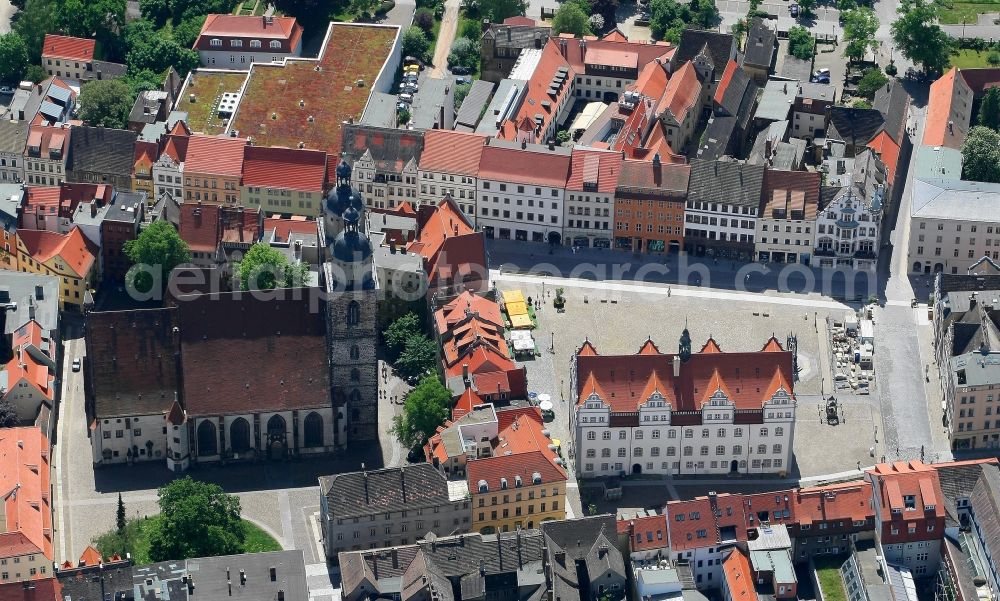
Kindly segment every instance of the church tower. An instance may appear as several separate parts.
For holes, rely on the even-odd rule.
[[[687,362],[691,356],[691,339],[687,327],[685,327],[679,340],[678,350],[678,354],[682,362]]]
[[[376,321],[377,297],[372,245],[364,230],[364,203],[360,193],[350,185],[351,167],[343,161],[337,168],[337,187],[328,195],[324,210],[326,241],[330,259],[324,266],[327,296],[327,327],[335,421],[335,444],[342,449],[348,442],[378,440],[378,380],[376,350]]]

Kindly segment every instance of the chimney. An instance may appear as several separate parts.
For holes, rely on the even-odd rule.
[[[555,141],[554,139],[550,139],[548,145],[548,147],[550,151],[554,151],[555,149]]]
[[[467,389],[470,384],[469,363],[463,363],[462,368],[462,374],[463,380],[465,383]]]
[[[675,355],[673,358],[673,378],[680,378],[681,359],[679,355]]]
[[[395,548],[391,550],[391,554],[392,564],[394,569],[398,569],[398,553],[396,549]]]
[[[275,582],[276,580],[276,567],[273,566],[269,568],[269,577],[271,582]]]
[[[246,583],[246,573],[244,569],[240,569],[240,585],[245,587]]]
[[[90,203],[90,209],[91,217],[94,218],[96,217],[97,209],[97,204],[96,199],[95,201]]]
[[[654,167],[660,167],[661,165],[661,160],[659,152],[655,153],[653,159],[653,163]]]
[[[277,601],[285,601],[285,595],[284,591],[279,589],[277,596]]]

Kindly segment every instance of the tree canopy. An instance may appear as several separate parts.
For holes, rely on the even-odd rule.
[[[177,266],[191,261],[189,247],[169,222],[163,220],[155,221],[143,230],[137,238],[126,242],[123,250],[134,266],[146,266],[160,269],[161,286],[166,286],[170,271]],[[133,269],[128,277],[137,290],[144,293],[151,290],[153,283],[152,275],[145,269]]]
[[[433,372],[436,366],[437,358],[437,346],[434,341],[423,335],[410,337],[407,339],[403,349],[394,365],[398,373],[407,380],[413,381],[423,377],[429,372]]]
[[[0,400],[0,428],[13,427],[18,424],[18,418],[16,410],[10,400],[3,396]]]
[[[417,57],[422,60],[429,60],[429,51],[430,43],[425,33],[420,27],[413,25],[406,29],[403,35],[402,46],[402,51],[404,55]]]
[[[395,360],[403,351],[409,338],[422,335],[419,316],[416,313],[410,312],[392,322],[390,326],[385,330],[384,341],[391,360]]]
[[[986,91],[981,101],[978,124],[990,128],[996,131],[1000,131],[1000,87],[992,87]]]
[[[153,561],[180,560],[189,558],[236,554],[244,553],[245,536],[244,527],[240,517],[241,508],[239,499],[235,496],[226,494],[218,485],[198,481],[187,477],[173,481],[158,490],[161,518],[156,520],[150,536],[150,556]]]
[[[590,28],[589,17],[575,2],[565,2],[555,13],[552,23],[552,34],[571,33],[577,37],[591,34]]]
[[[406,397],[402,414],[393,417],[393,426],[391,431],[404,446],[409,447],[424,443],[447,418],[450,410],[451,394],[436,375],[425,377]]]
[[[134,100],[134,96],[126,82],[120,79],[109,79],[107,80],[95,80],[84,83],[79,96],[79,115],[82,120],[89,125],[108,128],[123,129],[127,127],[129,114]]]
[[[457,65],[465,67],[469,69],[476,69],[479,65],[481,54],[479,42],[471,40],[465,37],[457,37],[453,43],[448,59],[448,63],[453,66]]]
[[[862,60],[867,53],[878,48],[880,42],[875,38],[879,25],[879,21],[874,10],[869,7],[860,7],[842,12],[845,44],[843,54],[852,61]]]
[[[510,17],[524,15],[528,7],[528,0],[463,0],[463,5],[467,11],[477,15],[481,18],[488,19],[493,23],[502,23],[502,21]]]
[[[789,53],[797,58],[804,60],[811,60],[815,53],[815,41],[811,33],[805,28],[801,26],[794,26],[789,29],[788,35],[789,45]]]
[[[12,32],[0,36],[0,83],[15,84],[23,79],[29,64],[28,48],[23,39],[18,33]]]
[[[29,61],[34,64],[40,64],[43,44],[46,33],[57,31],[58,27],[55,0],[27,0],[23,9],[18,13],[18,17],[13,26],[13,30],[20,35],[27,47],[29,56]]]
[[[300,286],[304,283],[307,269],[304,263],[291,264],[281,252],[264,242],[258,242],[251,247],[237,264],[235,271],[235,277],[239,281],[241,290],[270,290],[275,288]]]
[[[900,16],[891,26],[892,37],[896,48],[900,50],[905,57],[929,70],[942,72],[949,62],[953,42],[937,23],[937,11],[934,3],[923,0],[901,0],[897,11]]]
[[[681,32],[691,19],[691,13],[688,5],[679,3],[675,0],[651,0],[649,4],[650,14],[650,26],[653,37],[657,39],[670,41],[675,43],[679,41]]]
[[[977,126],[969,130],[962,148],[963,162],[963,179],[983,182],[1000,183],[1000,133],[987,127]]]
[[[869,99],[874,99],[875,93],[888,82],[888,78],[881,70],[876,67],[872,67],[864,71],[863,75],[858,84],[857,91],[859,95]]]

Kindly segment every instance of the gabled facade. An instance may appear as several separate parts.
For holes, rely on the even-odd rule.
[[[480,160],[487,138],[476,134],[445,130],[429,130],[424,135],[424,146],[418,166],[419,189],[416,205],[436,204],[444,195],[448,195],[458,205],[469,220],[474,224],[476,217],[476,199]]]
[[[876,528],[876,539],[887,562],[909,568],[917,578],[935,575],[939,565],[941,554],[940,548],[945,526],[945,500],[937,471],[923,462],[914,460],[909,462],[881,463],[865,473],[872,485]]]
[[[190,137],[184,163],[184,203],[200,202],[233,206],[239,203],[241,181],[244,157],[244,148],[247,144],[247,139],[224,136],[209,136],[197,134]]]
[[[614,221],[614,202],[615,192],[621,173],[622,157],[616,152],[575,148],[572,153],[569,177],[566,188],[564,244],[568,246],[581,247],[610,248]]]
[[[74,227],[67,235],[48,231],[19,230],[17,238],[18,266],[21,271],[55,276],[60,279],[60,308],[64,310],[81,311],[87,298],[88,289],[95,278],[97,261],[79,227]]]
[[[424,145],[423,132],[382,128],[358,124],[345,124],[343,128],[343,149],[348,162],[352,164],[352,182],[366,198],[368,206],[379,209],[394,209],[403,201],[411,203],[416,201],[418,194],[418,166]]]
[[[183,185],[183,174],[189,140],[191,133],[184,121],[178,121],[170,132],[161,138],[159,142],[158,157],[152,166],[152,174],[154,182],[153,199],[157,200],[165,193],[171,194],[172,198],[178,201],[184,200]]]
[[[832,166],[828,174],[828,183],[842,187],[833,199],[817,216],[816,237],[813,263],[823,267],[835,267],[846,266],[865,271],[875,270],[880,245],[881,221],[889,192],[888,174],[884,165],[873,151],[866,150],[853,159],[831,158],[827,160]]]
[[[576,402],[571,421],[577,448],[577,476],[583,478],[645,473],[668,474],[786,473],[791,466],[795,408],[792,356],[772,337],[758,353],[724,353],[711,338],[698,353],[692,353],[688,330],[683,331],[677,354],[661,353],[652,340],[646,341],[635,356],[601,356],[588,341],[575,354],[571,380]]]
[[[615,194],[614,215],[614,248],[636,252],[665,252],[678,253],[683,248],[685,205],[691,168],[687,165],[663,164],[656,155],[651,161],[626,159],[622,164],[622,171]]]
[[[31,320],[13,331],[11,337],[11,349],[12,357],[0,374],[0,398],[8,402],[15,410],[20,422],[25,423],[34,421],[43,402],[52,408],[55,400],[56,345],[38,322]]]
[[[820,196],[820,174],[815,172],[793,171],[783,171],[767,169],[764,175],[763,194],[760,214],[756,223],[755,242],[755,253],[758,261],[765,262],[810,264]]]
[[[221,69],[246,69],[254,63],[276,63],[287,57],[301,56],[303,30],[294,17],[209,14],[192,48],[198,52],[203,66]]]
[[[24,150],[25,182],[30,185],[45,185],[54,186],[65,180],[67,159],[69,147],[70,131],[69,127],[61,127],[34,125],[29,128],[28,138]]]
[[[757,222],[763,182],[764,166],[727,161],[711,160],[696,160],[692,162],[685,216],[684,247],[689,252],[726,258],[730,257],[748,259],[753,257]]]
[[[1,518],[3,530],[0,534],[0,582],[5,583],[42,579],[51,576],[54,556],[53,549],[53,525],[50,495],[50,446],[47,438],[37,426],[18,428],[5,428],[0,431],[0,499],[5,509]]]
[[[243,173],[240,204],[248,208],[258,208],[268,213],[299,215],[315,218],[321,213],[326,179],[327,156],[325,151],[251,146],[244,146]]]

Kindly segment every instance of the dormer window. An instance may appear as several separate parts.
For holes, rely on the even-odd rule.
[[[500,483],[500,485],[502,490],[506,490],[508,487],[508,482],[506,478],[501,478]]]
[[[481,494],[482,493],[488,492],[488,484],[486,480],[482,479],[478,481],[478,490]]]
[[[251,40],[250,43],[250,48],[261,48],[261,44],[260,40]]]
[[[915,510],[915,495],[904,495],[904,503],[906,510]]]
[[[217,38],[214,38],[210,40],[210,45],[214,47],[221,47],[222,45],[222,40]]]
[[[280,49],[281,47],[281,42],[277,40],[272,40],[269,45],[271,49]]]
[[[231,43],[231,47],[238,48],[242,47],[244,42],[240,39],[233,39],[229,42]]]
[[[517,475],[519,476],[515,476],[515,486],[516,488],[520,488],[523,484],[521,476]]]
[[[532,475],[532,481],[534,485],[538,485],[542,483],[542,479],[540,473],[536,472],[535,471]]]

